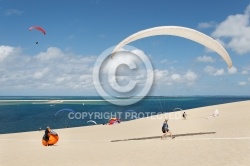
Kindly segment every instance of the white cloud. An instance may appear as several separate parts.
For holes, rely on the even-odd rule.
[[[157,69],[155,70],[154,71],[154,85],[168,85],[172,84],[171,75],[170,75],[168,70],[161,70]]]
[[[70,35],[69,34],[68,39],[72,39],[75,38],[75,35]]]
[[[206,29],[209,28],[214,27],[215,23],[213,22],[203,22],[198,24],[198,28],[202,29]]]
[[[49,71],[49,68],[45,68],[40,71],[35,72],[33,75],[34,78],[36,79],[40,79],[44,77]]]
[[[99,4],[101,2],[98,0],[90,0],[90,3],[95,4]]]
[[[172,73],[171,78],[173,81],[178,81],[176,82],[181,81],[181,76],[178,74],[173,74]]]
[[[178,62],[176,61],[170,61],[166,59],[162,60],[159,62],[162,64],[172,64]]]
[[[171,72],[167,70],[160,70],[158,69],[154,71],[155,77],[154,85],[172,85],[176,83],[186,85],[190,85],[194,84],[197,80],[198,79],[198,75],[194,72],[190,70],[188,70],[185,74],[181,74],[176,72]]]
[[[106,38],[108,37],[104,34],[99,34],[98,37],[102,38]]]
[[[242,67],[245,71],[246,70],[250,71],[250,65],[248,66],[244,66]]]
[[[5,14],[6,15],[8,16],[13,15],[21,15],[23,12],[19,10],[15,9],[10,9],[6,11]]]
[[[155,79],[160,79],[164,77],[168,76],[168,72],[169,74],[168,70],[158,70],[158,69],[154,71],[154,75]]]
[[[247,70],[242,70],[241,74],[244,75],[248,75],[249,73],[249,71]]]
[[[219,69],[212,75],[217,76],[225,74],[224,73],[224,69]]]
[[[218,69],[211,66],[207,66],[204,68],[204,72],[210,75],[215,76],[224,75],[225,71],[224,73],[224,69]]]
[[[200,56],[196,58],[196,61],[201,62],[208,62],[212,63],[216,61],[210,56],[203,55],[205,56]]]
[[[204,68],[204,72],[210,75],[214,75],[212,74],[216,72],[216,69],[213,67],[211,66],[207,66]]]
[[[188,71],[184,76],[184,78],[188,81],[189,81],[193,82],[197,80],[198,76],[197,74],[192,71]]]
[[[55,47],[52,47],[48,48],[46,52],[42,52],[40,53],[36,56],[39,60],[40,61],[49,61],[53,59],[54,59],[62,58],[64,55],[64,53],[59,49]]]
[[[61,89],[65,90],[70,89],[88,90],[93,87],[92,78],[92,66],[96,58],[92,56],[86,56],[70,54],[64,52],[58,48],[54,47],[49,47],[46,51],[32,56],[23,55],[19,48],[16,48],[8,46],[0,46],[0,51],[1,59],[0,63],[1,67],[0,72],[0,82],[1,86],[0,89],[9,89],[13,90],[18,89],[54,89]]]
[[[216,29],[212,34],[213,37],[218,38],[225,38],[229,39],[229,42],[225,45],[235,51],[236,53],[241,54],[245,54],[250,52],[250,46],[249,48],[250,38],[250,4],[245,11],[244,14],[240,14],[232,15],[228,16],[226,20],[219,24]]]
[[[238,71],[236,67],[232,66],[231,68],[228,68],[228,73],[231,74],[236,74]]]
[[[20,49],[19,48],[15,48],[10,46],[6,46],[2,45],[1,47],[0,45],[0,62],[5,61],[3,60],[7,58],[7,57],[15,55],[19,53]]]
[[[243,82],[238,82],[238,85],[243,86],[247,85],[247,82],[241,81]]]

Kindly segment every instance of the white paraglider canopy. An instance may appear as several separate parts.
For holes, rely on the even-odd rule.
[[[213,113],[207,117],[207,119],[212,117],[216,117],[219,116],[219,110],[217,109],[213,112],[215,113]]]
[[[196,42],[201,44],[212,50],[216,52],[224,59],[228,66],[228,67],[232,67],[232,63],[231,59],[229,55],[222,45],[218,42],[205,34],[193,29],[185,27],[177,26],[162,26],[158,27],[155,27],[140,31],[131,35],[120,42],[114,49],[112,54],[112,58],[115,54],[115,52],[119,51],[122,47],[136,40],[148,37],[160,35],[169,35],[182,37]]]
[[[86,122],[89,123],[94,123],[96,126],[97,124],[94,120],[90,120]]]

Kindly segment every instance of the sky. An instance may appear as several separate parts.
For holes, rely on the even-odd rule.
[[[201,32],[220,42],[229,54],[234,65],[229,69],[226,63],[218,54],[199,44],[190,40],[174,36],[155,36],[138,40],[128,44],[136,49],[133,51],[146,56],[151,60],[154,72],[154,82],[148,95],[166,96],[207,95],[237,95],[242,96],[249,95],[250,88],[250,0],[221,0],[216,2],[196,0],[146,0],[142,1],[136,0],[60,0],[44,0],[40,2],[32,0],[0,0],[0,18],[1,22],[0,31],[0,96],[24,96],[28,95],[35,96],[98,96],[93,79],[93,71],[96,60],[106,50],[115,46],[125,38],[141,30],[159,26],[179,26],[191,28]],[[121,67],[118,72],[117,82],[125,86],[132,78],[141,83],[145,82],[145,69],[131,73],[127,67]],[[33,26],[40,26],[46,30],[46,36],[36,30],[28,30]],[[107,85],[108,81],[104,79],[100,84]]]

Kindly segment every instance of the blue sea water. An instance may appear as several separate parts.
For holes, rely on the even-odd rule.
[[[32,131],[36,131],[40,129],[44,130],[49,125],[52,129],[67,128],[83,126],[96,125],[92,123],[94,121],[98,124],[103,124],[107,123],[109,118],[116,117],[120,118],[123,121],[131,120],[161,113],[173,112],[173,111],[181,109],[183,110],[205,106],[250,100],[250,96],[238,97],[240,96],[203,96],[181,97],[165,97],[161,96],[153,97],[147,97],[135,104],[127,106],[117,106],[107,102],[100,97],[52,96],[0,96],[0,134],[23,132]],[[54,100],[64,101],[62,102],[50,103]]]

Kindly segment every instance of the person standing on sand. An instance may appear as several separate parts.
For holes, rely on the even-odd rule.
[[[183,116],[183,119],[186,119],[187,115],[185,112],[184,112],[182,116]]]
[[[168,123],[167,125],[168,120],[166,118],[165,120],[162,127],[162,132],[164,133],[161,138],[162,139],[165,137],[167,137],[167,134],[168,132],[173,140],[175,138],[172,134],[168,127]]]

